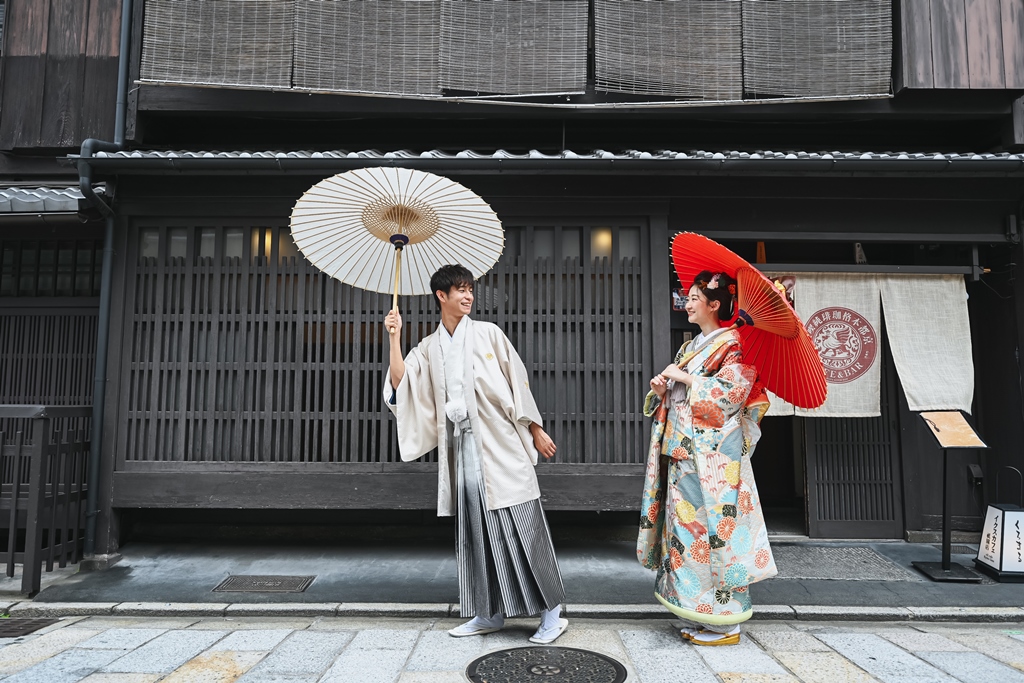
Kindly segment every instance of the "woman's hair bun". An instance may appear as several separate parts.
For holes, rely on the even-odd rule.
[[[718,312],[719,320],[725,321],[730,319],[735,315],[736,303],[737,281],[724,272],[715,272],[708,270],[703,270],[695,276],[692,286],[695,286],[707,297],[708,301],[718,301],[720,305]]]

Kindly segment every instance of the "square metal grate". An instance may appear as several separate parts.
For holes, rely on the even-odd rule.
[[[216,592],[296,593],[303,592],[312,584],[316,576],[255,575],[254,575],[231,575],[212,590]]]
[[[951,553],[954,554],[977,555],[978,551],[978,547],[964,544],[951,544]],[[942,549],[942,544],[934,544],[932,546],[941,551]]]
[[[5,619],[0,619],[0,638],[14,638],[27,635],[45,627],[59,622],[59,619],[43,618],[7,618]]]

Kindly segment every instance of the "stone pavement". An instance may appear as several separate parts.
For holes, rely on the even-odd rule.
[[[0,640],[0,678],[5,683],[232,683],[310,682],[327,683],[465,683],[464,671],[469,662],[489,650],[526,646],[535,620],[512,620],[504,631],[478,638],[452,639],[445,631],[460,622],[450,618],[268,617],[211,618],[94,616],[64,618],[60,623],[19,639]],[[975,683],[1024,683],[1024,624],[905,622],[873,623],[860,622],[752,621],[740,646],[702,649],[682,642],[668,618],[625,620],[575,618],[558,645],[602,652],[626,665],[631,683],[678,683],[726,681],[835,683],[878,680],[887,683],[925,683],[960,680]]]

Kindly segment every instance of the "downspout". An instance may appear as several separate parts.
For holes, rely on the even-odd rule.
[[[95,556],[97,517],[99,513],[98,496],[102,447],[109,335],[115,213],[111,205],[97,195],[92,185],[92,170],[89,161],[96,151],[115,152],[123,149],[126,130],[127,92],[130,55],[130,43],[133,0],[122,0],[114,138],[114,143],[90,138],[82,142],[78,166],[81,193],[105,218],[105,226],[98,317],[98,330],[96,351],[90,457],[87,478],[86,526],[83,552],[85,559]]]

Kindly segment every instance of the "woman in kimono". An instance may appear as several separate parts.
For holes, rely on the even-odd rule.
[[[680,349],[673,363],[650,381],[651,390],[644,404],[644,414],[654,418],[647,465],[637,552],[643,566],[657,570],[655,598],[682,621],[681,637],[697,645],[730,645],[740,642],[740,624],[753,615],[748,585],[777,574],[749,460],[760,435],[759,422],[770,404],[753,366],[744,363],[740,336],[735,329],[721,326],[734,316],[736,281],[724,273],[699,272],[690,288],[685,307],[690,322],[699,326],[702,332]]]

